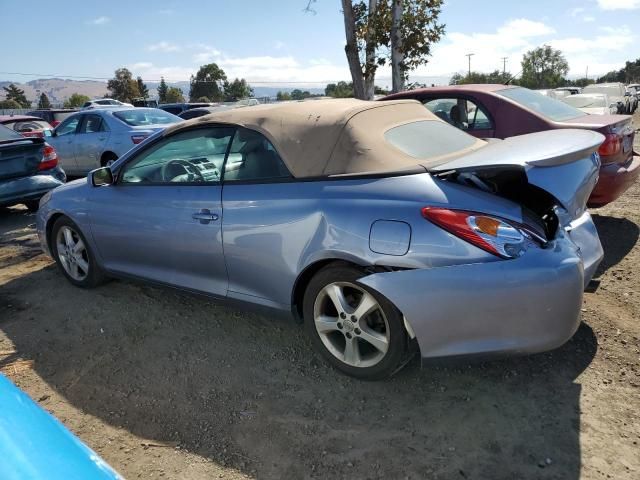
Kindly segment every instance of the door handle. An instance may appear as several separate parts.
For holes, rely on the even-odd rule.
[[[200,212],[192,214],[192,218],[199,221],[201,225],[202,224],[207,224],[211,222],[211,221],[215,221],[219,219],[218,215],[209,211],[211,210],[205,209],[201,209]]]

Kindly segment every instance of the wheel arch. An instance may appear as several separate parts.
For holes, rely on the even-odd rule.
[[[105,165],[107,160],[111,158],[115,160],[119,158],[117,154],[111,150],[107,150],[102,153],[102,154],[100,158],[100,162],[103,167]]]
[[[53,255],[52,242],[52,230],[55,223],[59,218],[67,216],[61,212],[57,212],[52,214],[47,221],[45,229],[46,239],[48,249]]]

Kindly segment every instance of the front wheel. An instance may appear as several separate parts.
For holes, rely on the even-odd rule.
[[[374,380],[389,377],[399,369],[407,359],[408,341],[402,315],[390,301],[378,293],[358,283],[358,279],[363,277],[363,273],[354,267],[343,265],[331,265],[319,271],[311,280],[305,293],[303,308],[306,328],[314,346],[326,359],[329,363],[342,372],[361,379]]]
[[[89,245],[78,227],[68,217],[61,217],[53,224],[51,246],[52,252],[58,266],[67,279],[73,284],[79,287],[86,288],[96,287],[105,281],[106,277],[98,265]]]

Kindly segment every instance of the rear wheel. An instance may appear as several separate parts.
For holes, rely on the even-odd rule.
[[[52,252],[58,266],[67,279],[73,284],[79,287],[86,288],[96,287],[105,281],[106,277],[98,265],[89,245],[77,226],[68,217],[60,217],[54,224],[52,229],[51,246]]]
[[[358,378],[372,380],[385,378],[396,372],[407,359],[407,337],[401,313],[397,309],[390,301],[376,292],[356,282],[364,274],[357,268],[345,265],[331,265],[319,271],[311,280],[305,293],[303,309],[306,328],[314,346],[334,367],[347,374]]]
[[[109,167],[119,158],[115,154],[111,152],[108,152],[103,155],[101,163],[103,167]]]

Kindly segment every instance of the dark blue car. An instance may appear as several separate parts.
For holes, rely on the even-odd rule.
[[[58,157],[54,148],[46,143],[44,139],[33,137],[24,137],[10,129],[0,125],[0,207],[23,204],[31,211],[37,210],[40,198],[49,191],[65,183],[66,175],[58,163]]]

